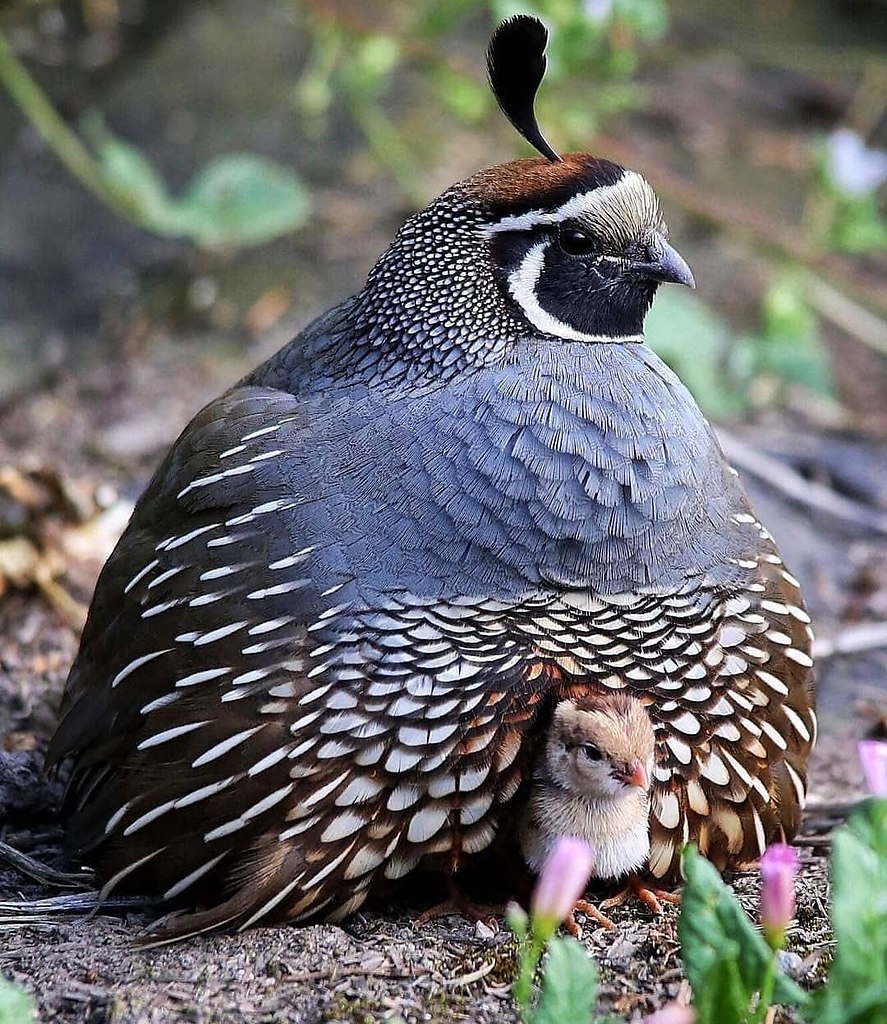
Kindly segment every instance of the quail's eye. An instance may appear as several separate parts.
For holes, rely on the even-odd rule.
[[[581,748],[586,758],[591,761],[600,761],[603,759],[603,755],[599,749],[594,744],[584,744]]]
[[[572,227],[561,227],[558,233],[558,244],[564,253],[571,256],[584,256],[594,252],[596,247],[594,239],[586,232],[580,229]]]

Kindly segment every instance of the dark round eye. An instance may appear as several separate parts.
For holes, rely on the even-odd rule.
[[[604,758],[602,753],[594,744],[584,744],[581,748],[587,759],[591,761],[600,761]]]
[[[585,256],[595,251],[595,242],[589,234],[579,229],[571,227],[561,227],[558,233],[558,244],[564,253],[571,256]]]

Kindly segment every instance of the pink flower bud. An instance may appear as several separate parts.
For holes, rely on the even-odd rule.
[[[858,753],[866,783],[870,792],[876,797],[881,798],[887,797],[887,741],[877,739],[861,740],[858,744]]]
[[[692,1007],[673,1002],[668,1004],[644,1019],[643,1024],[694,1024],[695,1018],[695,1012]]]
[[[761,903],[761,920],[765,938],[773,950],[780,949],[784,943],[786,928],[794,916],[795,908],[794,884],[798,869],[798,856],[795,849],[787,845],[777,843],[767,848],[761,859],[760,866],[762,878]]]
[[[539,924],[542,931],[552,931],[571,914],[584,891],[593,867],[594,855],[592,848],[584,841],[575,837],[561,837],[544,864],[531,899],[531,913],[535,922]]]

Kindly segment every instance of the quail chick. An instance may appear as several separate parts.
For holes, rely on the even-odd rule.
[[[521,849],[531,871],[539,872],[560,836],[579,836],[591,845],[596,856],[592,878],[635,880],[635,874],[646,862],[650,849],[650,791],[654,758],[655,735],[649,716],[642,701],[619,692],[565,700],[556,705],[534,767],[532,789],[521,833]],[[576,907],[611,928],[613,923],[594,906],[582,900]],[[648,889],[630,884],[627,889],[653,895]],[[621,895],[606,903],[610,907],[622,901]]]

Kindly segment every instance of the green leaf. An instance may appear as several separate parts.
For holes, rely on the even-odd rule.
[[[803,276],[790,272],[781,274],[769,288],[764,298],[762,310],[764,328],[766,335],[805,337],[811,335],[816,329],[817,323],[815,314],[806,299]]]
[[[163,225],[167,218],[170,199],[164,180],[158,171],[137,148],[117,137],[105,127],[100,115],[93,111],[86,114],[81,120],[81,128],[93,148],[104,183],[125,206],[129,208],[131,216],[143,225]],[[154,228],[162,233],[168,233],[161,228]]]
[[[887,246],[887,223],[879,207],[877,195],[873,193],[860,197],[851,197],[839,196],[836,202],[829,240],[830,246],[836,250],[855,254],[876,251],[883,251]]]
[[[532,1016],[532,1024],[590,1024],[597,997],[598,980],[596,967],[581,944],[572,938],[554,938],[549,945],[539,998]]]
[[[650,40],[657,40],[663,37],[668,30],[669,20],[667,4],[661,0],[615,0],[614,8],[619,17],[625,21],[642,38]]]
[[[705,976],[705,983],[698,988],[693,989],[696,1018],[699,1022],[718,1022],[718,1024],[730,1024],[734,1021],[747,1021],[750,999],[740,976],[737,964],[737,944],[730,943],[718,950],[718,955],[711,962]]]
[[[192,181],[180,202],[173,204],[174,223],[185,233],[204,246],[245,245],[260,244],[302,226],[307,220],[310,205],[308,194],[300,179],[290,171],[258,156],[243,154],[225,156],[212,162]]]
[[[522,940],[526,938],[528,934],[529,919],[527,913],[516,903],[512,902],[506,907],[505,917],[507,925],[517,938]]]
[[[819,335],[818,319],[807,299],[807,282],[804,276],[789,272],[780,276],[769,289],[764,298],[762,309],[763,330],[754,350],[758,372],[768,372],[787,382],[798,384],[820,394],[831,396],[833,391],[827,356]]]
[[[774,282],[764,299],[762,310],[762,330],[755,336],[735,336],[728,324],[695,295],[682,289],[664,289],[658,294],[646,321],[645,330],[648,343],[678,374],[706,413],[716,419],[728,418],[744,411],[750,403],[750,386],[755,379],[768,375],[780,382],[796,384],[829,398],[834,394],[827,354],[820,338],[818,320],[806,297],[807,279],[801,274],[784,274]]]
[[[227,155],[211,162],[193,179],[180,200],[171,197],[160,174],[138,149],[115,136],[105,128],[97,114],[93,114],[84,119],[83,127],[94,148],[104,184],[114,197],[121,212],[140,225],[159,234],[188,238],[205,247],[254,245],[263,243],[302,226],[308,217],[310,203],[308,194],[300,179],[291,171],[263,158],[247,154]]]
[[[398,42],[393,36],[382,33],[370,33],[360,37],[351,43],[351,55],[342,69],[348,91],[360,93],[365,101],[376,97],[388,85],[390,78],[400,59],[400,47]]]
[[[686,881],[678,927],[685,969],[693,991],[699,1024],[737,1024],[747,1019],[751,999],[764,985],[773,954],[712,865],[691,846],[684,853],[683,866]],[[781,972],[776,973],[774,988],[774,1003],[802,1005],[808,1002],[808,995]],[[710,992],[712,988],[718,990],[717,998]]]
[[[816,995],[814,1020],[819,1024],[884,1024],[884,1007],[887,1003],[887,799],[870,799],[852,816],[847,826],[836,831],[833,842],[832,875],[832,921],[837,942],[835,956],[829,975],[827,986]]]
[[[29,994],[22,989],[12,983],[0,978],[0,1024],[29,1024],[36,1019],[33,1002]]]
[[[881,871],[887,871],[887,798],[869,798],[851,815],[846,828],[875,854]]]

